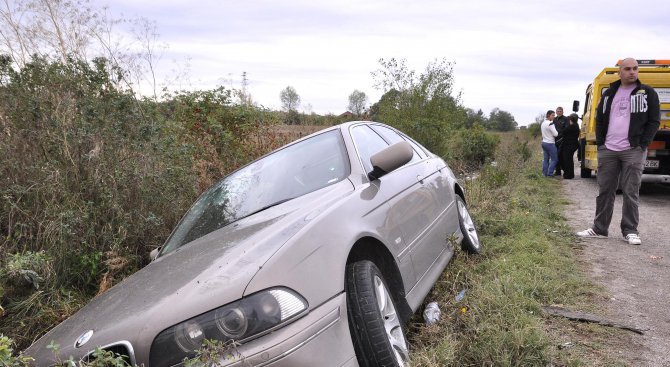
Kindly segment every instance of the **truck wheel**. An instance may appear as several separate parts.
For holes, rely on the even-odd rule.
[[[585,156],[585,152],[586,140],[584,139],[579,139],[579,145],[580,143],[578,150],[578,159],[581,163],[583,168],[584,166]]]
[[[580,174],[581,178],[591,178],[592,176],[592,170],[587,168],[586,169],[585,160],[586,162],[584,155],[582,155],[582,159],[580,164],[581,170]]]

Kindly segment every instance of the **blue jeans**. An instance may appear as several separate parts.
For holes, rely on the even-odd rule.
[[[556,165],[558,159],[557,148],[554,143],[550,143],[542,142],[542,148],[544,153],[543,166],[542,171],[544,176],[553,176]]]

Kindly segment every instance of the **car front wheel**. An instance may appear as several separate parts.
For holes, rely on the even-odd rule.
[[[397,308],[381,273],[375,264],[370,261],[364,260],[347,265],[347,300],[350,330],[359,365],[363,367],[382,366],[402,367],[408,363],[409,355],[408,349]]]
[[[481,243],[474,223],[465,203],[461,197],[456,197],[460,228],[463,235],[463,239],[461,243],[461,249],[471,254],[478,254],[481,250]]]

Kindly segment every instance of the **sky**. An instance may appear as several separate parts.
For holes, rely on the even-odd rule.
[[[347,110],[349,96],[355,89],[367,93],[369,106],[378,101],[384,91],[376,88],[372,73],[380,68],[379,59],[404,59],[411,70],[422,72],[432,62],[443,59],[453,63],[454,88],[464,106],[488,115],[494,107],[510,112],[520,126],[534,122],[537,116],[559,106],[571,112],[573,100],[579,100],[583,108],[586,87],[604,67],[614,66],[617,60],[629,57],[640,59],[670,59],[670,23],[665,0],[631,1],[541,1],[521,0],[506,2],[496,0],[442,1],[423,0],[403,1],[303,0],[261,1],[199,0],[116,0],[109,2],[94,0],[95,5],[107,6],[112,14],[125,19],[142,17],[154,22],[160,43],[165,45],[156,64],[159,76],[188,70],[188,80],[181,88],[206,89],[222,86],[242,89],[242,73],[246,72],[249,92],[255,103],[274,109],[281,109],[280,91],[288,86],[294,87],[301,99],[300,111],[337,115]]]

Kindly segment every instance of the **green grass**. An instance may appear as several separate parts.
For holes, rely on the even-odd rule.
[[[472,257],[459,250],[442,277],[425,301],[437,301],[441,306],[442,318],[436,326],[424,326],[418,312],[409,326],[413,366],[563,366],[626,365],[612,357],[608,357],[608,341],[617,338],[620,332],[595,325],[581,324],[544,315],[541,309],[542,305],[559,305],[571,309],[592,312],[598,312],[597,299],[604,296],[604,290],[590,282],[578,264],[576,241],[562,214],[567,202],[561,198],[560,181],[544,178],[540,173],[541,165],[537,151],[525,161],[517,148],[522,143],[511,135],[504,138],[497,154],[498,165],[485,168],[478,178],[465,181],[467,200],[479,231],[483,246],[482,254]],[[466,291],[464,299],[457,303],[454,297],[462,290]]]

